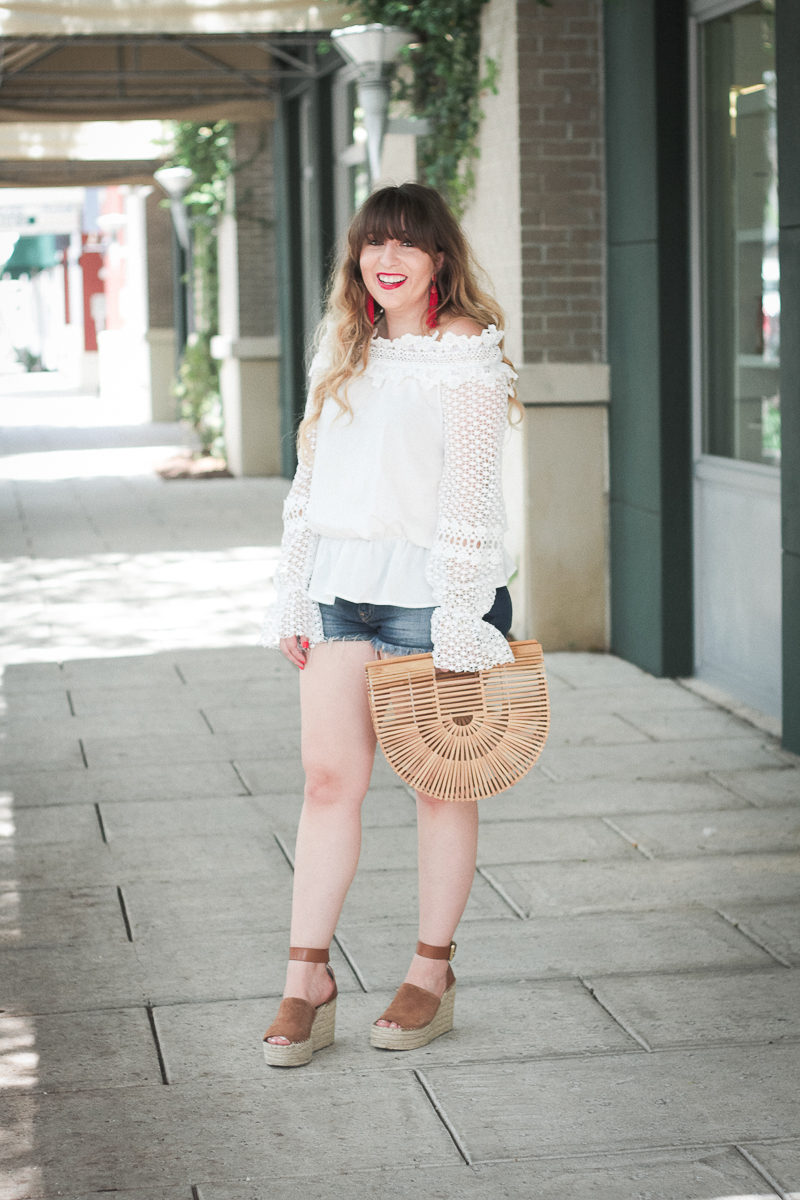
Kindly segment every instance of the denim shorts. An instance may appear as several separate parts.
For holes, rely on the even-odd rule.
[[[319,603],[325,641],[369,641],[377,651],[396,656],[430,652],[433,648],[431,637],[431,619],[434,607],[414,608],[353,602],[337,597],[333,604]],[[512,612],[510,595],[506,587],[497,589],[493,606],[483,619],[507,635],[511,625]]]

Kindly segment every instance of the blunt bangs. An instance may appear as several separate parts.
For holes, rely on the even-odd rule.
[[[432,256],[441,250],[430,208],[423,199],[414,195],[411,189],[399,188],[384,188],[366,201],[351,232],[351,249],[359,254],[366,239],[407,241]]]

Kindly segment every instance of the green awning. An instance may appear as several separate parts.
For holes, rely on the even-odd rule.
[[[39,235],[23,235],[17,238],[12,254],[0,271],[0,276],[18,279],[23,275],[32,275],[58,264],[60,259],[56,236],[52,234],[41,234]]]

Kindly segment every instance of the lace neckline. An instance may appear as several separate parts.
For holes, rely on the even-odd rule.
[[[369,369],[373,370],[382,367],[415,364],[419,367],[454,367],[469,371],[492,364],[502,359],[500,344],[503,334],[492,325],[475,335],[456,334],[449,331],[427,335],[407,333],[395,339],[375,338],[369,343]]]
[[[382,337],[376,334],[371,338],[370,346],[385,350],[408,348],[423,350],[431,349],[435,354],[439,348],[479,344],[494,347],[498,346],[504,335],[502,331],[498,331],[495,325],[491,324],[478,334],[458,334],[447,330],[443,332],[437,329],[430,334],[407,333],[393,339]]]

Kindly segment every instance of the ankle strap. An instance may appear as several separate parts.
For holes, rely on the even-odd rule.
[[[453,940],[448,945],[443,947],[430,945],[418,940],[416,951],[417,955],[431,959],[452,961],[455,955],[456,948],[456,944]]]
[[[300,947],[290,947],[289,954],[289,960],[296,961],[327,964],[329,961],[329,949],[315,949]]]

